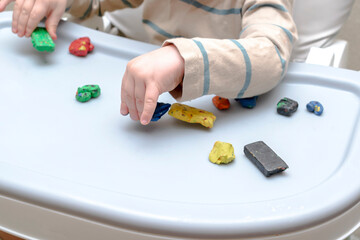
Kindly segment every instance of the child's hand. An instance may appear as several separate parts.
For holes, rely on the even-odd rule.
[[[184,61],[176,47],[172,45],[169,45],[156,50],[138,57],[130,61],[127,66],[122,82],[121,95],[121,114],[126,115],[130,112],[130,118],[136,121],[140,120],[141,124],[145,125],[149,123],[156,108],[158,98],[161,93],[170,91],[176,88],[182,81],[184,73]]]
[[[61,17],[65,11],[66,6],[67,2],[66,0],[15,0],[13,12],[12,31],[20,37],[27,36],[25,37],[30,37],[32,33],[37,26],[40,21],[45,17],[47,18],[45,25],[50,35],[53,39],[57,38],[56,34],[56,30]],[[7,5],[13,0],[0,0],[0,12],[4,10]]]

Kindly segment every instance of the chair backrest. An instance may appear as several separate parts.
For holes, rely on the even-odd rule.
[[[353,4],[356,0],[294,0],[293,16],[297,26],[299,38],[293,49],[292,61],[304,61],[311,47],[325,47],[331,44],[350,14]]]
[[[143,4],[136,8],[127,8],[110,12],[105,12],[105,16],[111,23],[114,26],[121,31],[124,35],[128,37],[139,41],[148,42],[148,37],[142,22]]]

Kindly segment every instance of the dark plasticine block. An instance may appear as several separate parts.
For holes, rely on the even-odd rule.
[[[297,112],[296,111],[298,107],[298,103],[294,100],[285,97],[280,100],[277,105],[277,112],[282,115],[287,116],[289,116],[295,112]]]
[[[269,147],[262,141],[258,141],[247,145],[244,148],[244,152],[248,159],[252,161],[263,174],[267,177],[268,177],[274,174],[279,173],[283,171],[288,168],[288,165]]]

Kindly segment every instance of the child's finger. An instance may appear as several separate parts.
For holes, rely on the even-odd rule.
[[[160,94],[159,90],[158,89],[155,85],[149,85],[148,87],[147,85],[144,102],[144,107],[142,115],[140,120],[141,124],[146,125],[150,122],[153,115],[155,111],[157,105],[157,101]]]
[[[13,10],[12,28],[13,33],[17,33],[18,31],[18,21],[22,8],[22,6],[24,2],[24,0],[16,0]]]
[[[125,84],[124,84],[127,79],[127,72],[126,70],[123,76],[121,90],[121,100],[120,113],[125,116],[128,114],[129,114],[129,110],[126,104],[125,97]]]
[[[121,103],[120,112],[121,114],[125,116],[129,114],[129,111],[126,104],[122,101]]]
[[[27,29],[27,24],[31,14],[34,4],[35,0],[26,0],[23,4],[21,11],[21,13],[18,19],[18,29],[17,27],[18,32],[17,33],[19,37],[23,37],[25,35],[26,27]]]
[[[136,107],[138,114],[139,118],[140,117],[143,111],[144,105],[145,89],[145,85],[143,81],[139,81],[139,80],[135,82],[135,99]]]
[[[33,8],[25,30],[25,35],[26,37],[30,37],[32,33],[39,23],[44,17],[46,12],[46,9],[43,7],[37,4],[35,4]]]
[[[52,39],[56,40],[57,39],[56,30],[60,20],[65,10],[66,9],[61,8],[57,8],[53,11],[51,12],[46,21],[46,27],[49,33],[52,38]]]
[[[121,91],[122,95],[122,99],[124,99],[124,102],[126,105],[130,114],[131,119],[135,120],[135,121],[139,120],[139,118],[136,107],[134,92],[134,80],[130,77],[132,76],[127,75],[127,77],[123,79],[122,89]]]
[[[135,100],[134,95],[130,96],[125,96],[126,100],[126,104],[128,108],[130,115],[131,119],[135,120],[136,121],[140,120],[139,119],[138,113],[136,108],[136,104]]]
[[[1,0],[0,3],[0,11],[1,13],[12,0]]]

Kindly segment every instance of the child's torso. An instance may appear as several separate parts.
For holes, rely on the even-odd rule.
[[[175,37],[183,37],[190,38],[195,37],[224,39],[225,38],[238,38],[241,31],[242,9],[245,0],[213,0],[209,1],[203,0],[144,0],[143,22],[150,38],[150,42],[157,44],[161,44],[164,40]]]

